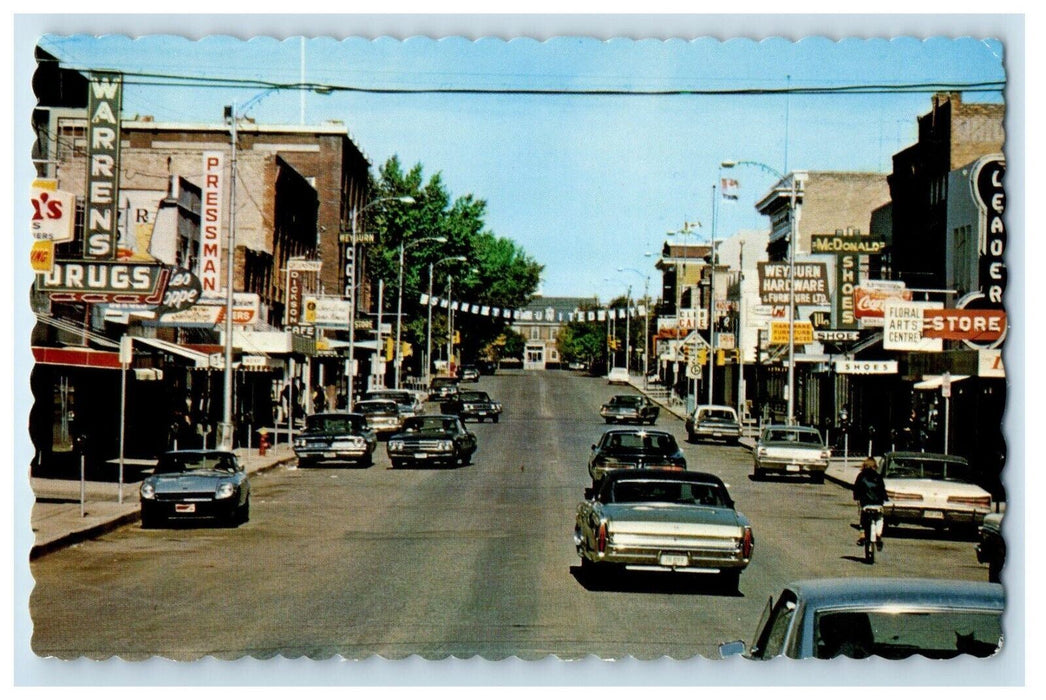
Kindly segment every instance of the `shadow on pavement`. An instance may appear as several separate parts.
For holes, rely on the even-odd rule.
[[[679,595],[713,595],[721,597],[745,597],[739,589],[730,589],[713,574],[677,573],[617,570],[605,572],[590,572],[579,565],[570,567],[570,573],[581,586],[589,591],[603,591]]]

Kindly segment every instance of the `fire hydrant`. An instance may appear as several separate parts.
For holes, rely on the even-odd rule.
[[[264,428],[259,431],[259,456],[264,456],[267,454],[267,450],[270,446],[268,431]]]

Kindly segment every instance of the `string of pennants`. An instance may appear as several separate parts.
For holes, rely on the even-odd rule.
[[[629,308],[605,308],[589,310],[578,309],[572,312],[558,312],[552,309],[539,310],[529,309],[506,309],[499,307],[472,304],[467,302],[455,301],[422,293],[419,300],[420,305],[428,305],[459,312],[518,321],[570,322],[604,322],[610,319],[620,319],[640,317],[647,315],[644,304]]]

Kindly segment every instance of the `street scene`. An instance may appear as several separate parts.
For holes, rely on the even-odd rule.
[[[1008,461],[1006,343],[1009,230],[1007,212],[1004,46],[995,38],[889,42],[533,41],[263,40],[48,36],[35,43],[30,259],[26,268],[32,372],[25,383],[31,463],[17,464],[32,485],[31,652],[59,659],[409,658],[712,659],[930,659],[984,662],[1006,653],[1007,563],[1003,522],[1016,487]]]

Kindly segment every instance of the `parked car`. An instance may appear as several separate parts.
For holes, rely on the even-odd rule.
[[[460,380],[456,377],[442,376],[440,377],[435,377],[431,380],[428,399],[431,401],[442,402],[448,399],[455,397],[459,391]]]
[[[973,529],[980,525],[991,509],[992,503],[990,493],[975,483],[968,461],[959,456],[920,452],[889,452],[882,458],[880,469],[886,488],[888,500],[884,505],[884,518],[886,527],[902,523],[930,526]]]
[[[477,448],[477,440],[475,434],[467,430],[458,417],[451,415],[425,415],[405,419],[402,431],[391,436],[387,444],[387,451],[393,468],[415,463],[438,464],[468,464]]]
[[[863,658],[875,655],[890,659],[903,659],[918,654],[934,659],[948,659],[963,655],[988,658],[1002,647],[1001,617],[1004,609],[1003,587],[996,583],[910,578],[840,578],[797,581],[786,586],[775,599],[769,598],[750,646],[746,649],[740,641],[719,646],[723,656],[741,652],[753,659],[767,659],[775,657],[831,659],[837,656]]]
[[[1006,552],[1006,547],[1002,532],[1002,523],[1003,515],[1000,511],[986,514],[978,532],[978,541],[976,547],[977,561],[983,564],[988,564],[988,581],[996,583],[1001,582],[1001,573],[1005,562]]]
[[[162,522],[179,520],[186,521],[207,519],[225,522],[232,525],[248,522],[250,506],[250,483],[245,470],[233,452],[222,450],[181,450],[167,452],[161,455],[151,475],[144,479],[140,487],[141,521],[143,528],[154,528]]]
[[[771,472],[781,474],[807,474],[814,483],[823,483],[832,451],[825,445],[820,433],[816,428],[804,426],[795,426],[772,424],[763,428],[753,454],[754,464],[754,479],[761,479]]]
[[[461,366],[458,371],[458,377],[463,382],[477,382],[480,377],[480,369],[475,365],[467,364]]]
[[[399,431],[402,427],[404,419],[401,414],[399,406],[393,399],[372,399],[358,402],[354,410],[364,416],[370,429],[380,438]]]
[[[606,403],[601,406],[600,414],[608,424],[619,422],[623,423],[628,422],[640,424],[645,423],[654,425],[659,415],[660,407],[648,398],[642,395],[628,394],[626,395],[615,395]]]
[[[729,590],[736,591],[740,574],[750,562],[754,544],[752,529],[748,519],[737,511],[725,485],[718,477],[706,473],[640,469],[609,473],[592,497],[577,506],[574,541],[583,569],[599,571],[627,568],[661,571],[717,574]]]
[[[457,415],[463,422],[467,419],[474,419],[481,422],[488,419],[495,423],[499,422],[502,406],[500,402],[494,401],[486,391],[463,390],[455,397],[443,403],[443,413]]]
[[[312,414],[306,418],[305,430],[294,439],[294,452],[298,459],[298,466],[304,468],[324,460],[337,461],[348,461],[367,466],[371,465],[376,444],[375,432],[368,425],[365,416],[357,413],[334,412]]]
[[[688,442],[694,442],[701,440],[722,440],[735,444],[741,439],[741,425],[735,409],[729,406],[715,405],[700,405],[686,417],[685,425]]]
[[[388,399],[395,401],[399,409],[400,413],[404,418],[422,413],[423,409],[422,405],[415,392],[405,389],[381,389],[367,392],[363,397],[363,400]]]
[[[674,437],[671,433],[659,430],[620,428],[607,430],[597,443],[592,445],[588,465],[588,471],[596,488],[606,475],[615,470],[653,468],[686,470],[686,459]]]
[[[615,367],[610,369],[607,376],[608,384],[629,384],[629,373],[627,369],[622,367]]]

